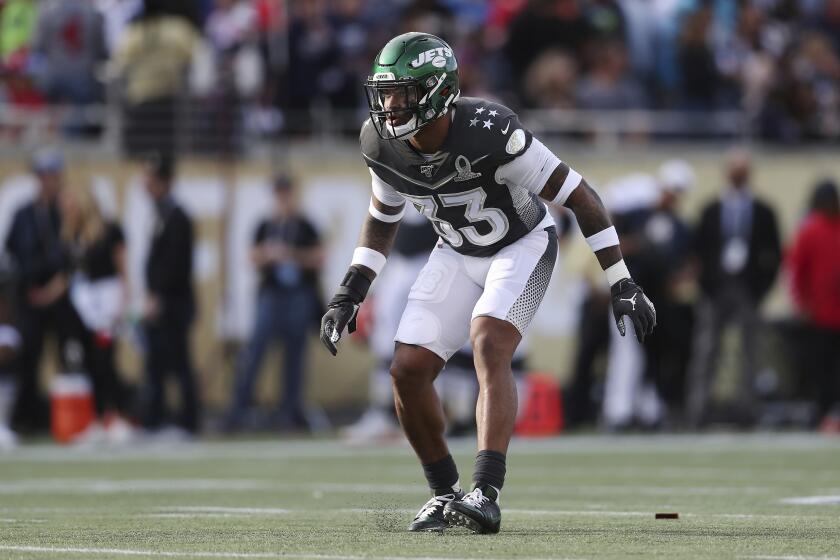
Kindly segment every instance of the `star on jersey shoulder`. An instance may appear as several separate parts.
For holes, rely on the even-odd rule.
[[[489,130],[494,123],[489,119],[485,121],[481,121],[483,122],[483,128],[487,128]]]
[[[491,110],[488,112],[488,116],[490,117],[494,117],[498,115],[498,112],[495,110]]]
[[[475,109],[475,114],[480,114],[484,112],[485,108],[486,107],[480,107]]]
[[[469,121],[469,126],[472,127],[476,126],[480,119],[474,118]]]

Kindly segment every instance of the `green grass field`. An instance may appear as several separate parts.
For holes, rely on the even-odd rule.
[[[548,440],[518,440],[509,454],[507,482],[502,496],[503,532],[494,536],[472,535],[459,528],[443,534],[409,534],[403,529],[427,497],[420,469],[408,447],[348,448],[333,440],[232,442],[140,446],[125,450],[85,450],[32,445],[0,457],[0,558],[288,558],[311,559],[360,558],[424,559],[463,558],[700,558],[793,559],[840,558],[840,441],[804,434],[752,436],[570,437]],[[472,472],[473,441],[460,441],[452,445],[465,482]],[[654,512],[679,512],[680,520],[654,520]]]

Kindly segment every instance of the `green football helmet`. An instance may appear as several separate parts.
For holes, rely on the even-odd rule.
[[[391,39],[376,56],[372,71],[365,84],[371,119],[380,137],[390,139],[409,138],[430,122],[446,114],[450,104],[458,99],[460,93],[457,61],[450,46],[440,38],[427,33],[409,32]]]

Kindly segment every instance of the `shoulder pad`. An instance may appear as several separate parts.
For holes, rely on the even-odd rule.
[[[483,145],[488,148],[498,161],[503,162],[511,160],[525,152],[532,140],[532,133],[521,124],[516,113],[504,105],[479,98],[465,98],[463,103],[459,103],[458,108],[466,111],[465,125],[467,132]]]
[[[375,129],[369,118],[363,124],[360,133],[360,143],[362,154],[368,158],[376,160],[379,156],[381,139]]]

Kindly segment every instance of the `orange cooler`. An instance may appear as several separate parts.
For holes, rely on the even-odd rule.
[[[79,374],[63,374],[54,378],[50,386],[51,404],[51,431],[56,441],[60,443],[68,443],[78,434],[85,430],[94,419],[94,411],[92,390],[90,381],[86,376]]]

